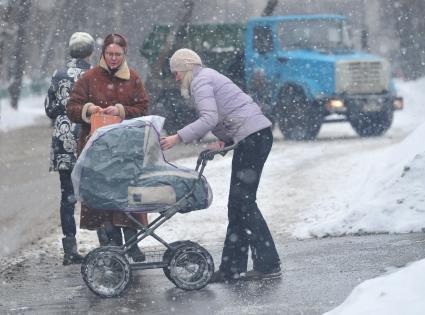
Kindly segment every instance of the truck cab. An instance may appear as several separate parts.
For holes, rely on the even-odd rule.
[[[392,124],[394,110],[402,108],[402,100],[397,97],[391,77],[390,64],[386,59],[369,53],[354,50],[352,46],[344,17],[337,15],[304,15],[299,16],[279,16],[255,18],[248,21],[246,32],[245,49],[245,83],[248,90],[264,108],[266,115],[275,119],[286,139],[293,140],[310,140],[315,139],[323,123],[339,121],[348,121],[360,136],[375,136],[384,134]]]

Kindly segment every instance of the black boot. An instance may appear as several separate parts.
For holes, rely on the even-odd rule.
[[[146,257],[144,253],[140,250],[137,244],[134,244],[128,252],[128,254],[132,259],[135,262],[140,262],[145,261]],[[127,228],[123,228],[125,242],[127,243],[131,238],[137,234],[137,230],[136,229],[125,227]]]
[[[106,224],[102,227],[97,229],[97,233],[99,241],[100,246],[122,246],[122,240],[121,229],[118,227],[114,226],[111,224]]]
[[[63,265],[78,264],[82,263],[83,257],[78,253],[77,248],[76,240],[74,236],[67,236],[64,238],[62,238],[62,242],[64,251],[64,254]]]
[[[100,246],[108,246],[110,242],[110,240],[106,232],[105,228],[102,227],[97,229],[97,233]]]

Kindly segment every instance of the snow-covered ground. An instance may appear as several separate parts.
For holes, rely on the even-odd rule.
[[[394,127],[412,131],[403,141],[380,150],[375,150],[368,152],[362,151],[357,154],[350,154],[349,158],[344,157],[344,164],[350,167],[339,178],[335,180],[334,189],[324,200],[319,200],[304,211],[304,221],[297,225],[294,235],[300,238],[312,237],[335,236],[343,235],[347,233],[378,233],[382,232],[397,233],[420,231],[425,227],[425,184],[423,180],[425,172],[425,148],[422,144],[425,134],[425,106],[424,95],[425,79],[415,82],[399,83],[399,91],[405,97],[406,110],[396,114]]]
[[[18,110],[16,110],[10,107],[7,99],[0,99],[0,132],[6,132],[14,129],[36,124],[41,118],[45,118],[44,105],[44,100],[45,96],[36,96],[23,99],[19,105]]]
[[[423,297],[425,290],[425,260],[421,260],[411,264],[406,267],[386,275],[366,281],[357,286],[343,303],[332,311],[325,313],[327,315],[398,315],[402,314],[411,315],[423,315],[425,312],[425,300]]]
[[[379,233],[404,233],[424,230],[425,226],[425,149],[422,142],[425,137],[425,78],[414,82],[398,82],[399,94],[404,97],[406,109],[396,113],[394,125],[384,138],[362,139],[355,136],[347,124],[325,125],[319,136],[323,138],[343,134],[342,138],[329,142],[319,140],[313,143],[276,142],[265,167],[258,195],[258,202],[274,234],[280,233],[299,238],[338,236],[346,234]],[[425,291],[425,259],[390,274],[364,282],[357,287],[344,303],[328,314],[425,314],[425,303],[422,296]],[[157,230],[166,240],[190,239],[202,242],[222,242],[225,233],[227,217],[226,209],[231,159],[230,153],[227,157],[218,157],[207,165],[205,174],[214,192],[214,200],[210,209],[176,216],[169,223]],[[8,109],[3,99],[1,106],[0,132],[35,123],[43,114],[42,97],[23,100],[18,112]],[[89,249],[97,245],[96,234],[90,231],[80,230],[79,237],[82,248]],[[180,166],[194,167],[196,158],[178,160]],[[59,233],[45,241],[54,241],[60,249]],[[408,136],[399,138],[400,133]]]

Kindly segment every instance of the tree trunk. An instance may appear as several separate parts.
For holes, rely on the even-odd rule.
[[[5,43],[9,43],[11,38],[13,34],[14,29],[12,25],[10,25],[10,19],[12,11],[12,3],[9,1],[7,5],[3,7],[0,18],[0,21],[3,25],[2,29],[0,33],[0,69],[6,69],[6,66],[4,64],[4,57],[7,53],[7,51]],[[7,71],[2,71],[0,78],[0,82],[7,80],[8,76],[7,75]]]
[[[166,39],[164,44],[159,53],[156,61],[151,67],[151,77],[148,83],[149,90],[153,92],[152,95],[158,96],[160,91],[163,87],[163,80],[161,80],[161,76],[164,68],[169,57],[172,51],[178,48],[181,48],[183,38],[186,32],[186,28],[190,22],[194,5],[194,2],[191,0],[185,0],[182,7],[178,10],[173,27]]]
[[[54,57],[55,53],[54,44],[58,36],[58,30],[63,29],[64,20],[65,18],[64,14],[67,3],[67,0],[61,0],[57,1],[56,5],[52,12],[52,19],[49,24],[49,29],[44,43],[42,47],[41,60],[38,71],[35,75],[36,77],[41,78],[46,76],[45,70],[46,72],[47,65]]]
[[[114,3],[114,16],[116,32],[121,32],[122,28],[122,19],[123,11],[122,4],[121,0],[115,0]]]
[[[26,39],[27,23],[29,19],[31,4],[31,0],[20,0],[18,10],[17,21],[18,29],[15,47],[15,51],[11,59],[15,61],[14,64],[12,78],[11,83],[8,89],[10,97],[11,103],[12,108],[17,109],[18,107],[18,103],[21,91],[23,74],[25,67],[26,62],[25,57]]]
[[[181,41],[184,35],[185,28],[189,23],[192,15],[193,7],[193,1],[184,1],[182,8],[178,12],[176,16],[175,22],[173,26],[173,29],[167,37],[164,45],[159,53],[156,63],[152,67],[152,74],[156,80],[160,75],[162,71],[163,66],[167,59],[170,53],[173,48],[181,46]]]
[[[278,1],[279,0],[268,0],[267,4],[262,13],[261,16],[271,16],[277,5]]]
[[[406,79],[417,79],[425,74],[425,25],[423,17],[423,14],[425,7],[423,0],[406,0],[398,3],[398,5],[393,7],[396,13],[396,24],[399,35],[401,56],[400,55],[401,65]]]

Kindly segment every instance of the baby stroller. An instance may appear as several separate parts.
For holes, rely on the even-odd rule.
[[[185,290],[198,290],[207,285],[214,272],[213,258],[205,248],[193,241],[180,241],[168,243],[156,234],[155,230],[176,214],[208,208],[212,201],[212,192],[203,174],[207,161],[212,160],[216,154],[222,154],[233,149],[233,145],[217,151],[207,150],[200,153],[195,170],[190,170],[179,168],[166,162],[159,145],[159,132],[164,118],[157,116],[147,116],[126,121],[118,125],[112,125],[98,129],[92,136],[81,154],[73,171],[72,178],[77,199],[94,209],[121,211],[141,230],[121,246],[106,246],[95,248],[86,255],[81,266],[83,280],[92,292],[102,297],[115,297],[125,291],[132,279],[132,272],[138,270],[162,268],[165,275],[174,285]],[[165,247],[165,251],[146,252],[146,260],[142,262],[132,262],[127,253],[135,246],[150,235]],[[136,217],[138,213],[159,213],[158,217],[147,225],[140,223]]]

